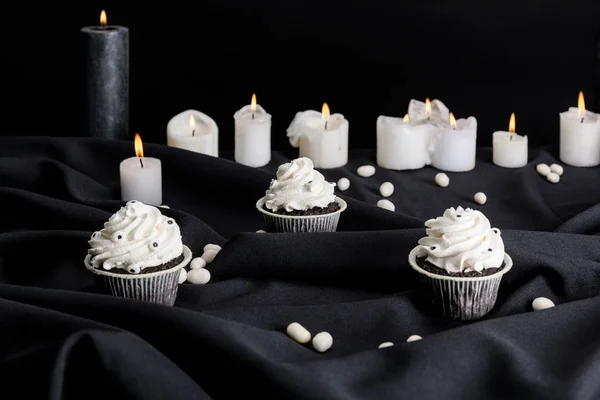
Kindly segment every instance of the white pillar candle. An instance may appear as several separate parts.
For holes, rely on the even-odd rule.
[[[214,120],[205,114],[195,110],[187,110],[173,117],[169,122],[167,126],[167,142],[168,146],[175,147],[200,153],[216,157],[218,157],[218,127]]]
[[[348,157],[348,136],[349,124],[342,114],[336,114],[330,115],[329,108],[325,102],[321,113],[311,110],[297,113],[294,119],[287,130],[287,135],[292,146],[300,148],[299,156],[310,158],[313,162],[315,168],[320,168],[324,169],[342,167],[347,163]]]
[[[395,170],[403,170],[418,169],[422,168],[429,163],[428,145],[428,136],[431,125],[427,124],[415,125],[409,123],[409,115],[407,114],[404,119],[384,116],[379,116],[377,120],[377,164],[383,168]]]
[[[586,110],[582,91],[580,94],[577,108],[572,107],[566,112],[560,113],[560,160],[565,163],[577,167],[591,167],[600,165],[600,115]]]
[[[527,136],[521,136],[515,133],[516,124],[515,123],[515,115],[513,112],[510,119],[508,132],[504,131],[498,131],[493,133],[493,163],[498,166],[506,168],[520,168],[526,166],[528,162],[528,140]]]
[[[457,172],[469,171],[475,168],[476,156],[477,121],[473,116],[466,119],[455,120],[454,115],[450,113],[450,124],[445,127],[440,127],[434,131],[431,143],[431,165],[436,168],[444,171]]]
[[[123,201],[136,200],[146,204],[157,206],[162,205],[162,183],[161,160],[154,158],[144,157],[142,143],[140,136],[136,133],[135,140],[135,148],[136,156],[123,160],[120,165],[121,198]]]
[[[234,114],[235,126],[235,161],[239,163],[252,167],[261,167],[269,163],[271,158],[271,115],[266,112],[261,106],[256,104],[256,96],[253,95],[250,105],[243,107]]]

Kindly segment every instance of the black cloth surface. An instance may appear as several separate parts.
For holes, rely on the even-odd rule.
[[[119,161],[132,155],[131,143],[81,139],[39,138],[3,138],[0,143],[0,398],[230,399],[235,398],[318,399],[600,399],[600,238],[600,169],[565,168],[560,184],[551,184],[535,172],[537,162],[555,162],[553,149],[532,150],[528,167],[512,170],[493,166],[490,149],[479,149],[477,168],[470,173],[449,173],[450,187],[440,188],[434,185],[435,170],[430,168],[409,172],[394,172],[378,168],[374,177],[360,178],[355,171],[361,164],[374,164],[374,151],[354,151],[346,168],[322,171],[329,181],[349,177],[352,187],[341,195],[348,203],[337,233],[293,234],[259,234],[263,218],[253,205],[264,193],[277,166],[295,154],[275,153],[269,166],[257,169],[160,145],[146,145],[145,155],[162,159],[165,214],[177,219],[185,242],[198,257],[209,241],[224,246],[209,269],[214,279],[205,286],[181,284],[175,308],[110,297],[93,284],[93,276],[82,266],[89,236],[124,204],[119,199]],[[500,231],[515,265],[502,281],[496,306],[488,316],[472,324],[445,320],[432,315],[406,258],[424,232],[423,222],[458,204],[482,210]],[[334,338],[333,347],[323,355],[286,337],[285,327],[297,320],[314,334],[327,330]],[[376,207],[381,182],[393,182],[395,213]],[[530,302],[540,295],[556,301],[556,308],[533,313]],[[477,191],[486,192],[489,201],[481,207],[472,201]],[[424,337],[420,342],[405,343],[413,333]],[[379,343],[393,341],[394,347],[378,350]]]

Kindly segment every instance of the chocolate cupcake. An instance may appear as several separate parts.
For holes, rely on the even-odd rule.
[[[410,264],[420,275],[422,281],[429,290],[433,298],[434,308],[443,316],[458,320],[471,320],[483,317],[492,309],[496,301],[498,289],[503,275],[512,268],[512,259],[505,252],[500,230],[492,227],[489,221],[480,211],[459,207],[447,209],[442,216],[425,222],[427,236],[419,240],[419,245],[410,252],[409,259]]]
[[[340,215],[346,208],[346,202],[334,195],[335,184],[327,182],[322,174],[314,169],[313,163],[309,158],[301,157],[279,167],[276,174],[277,179],[272,180],[266,195],[257,202],[256,207],[264,216],[267,230],[278,232],[332,232],[336,231]]]
[[[168,305],[174,305],[177,292],[180,270],[191,260],[191,251],[183,245],[179,227],[173,219],[162,215],[158,208],[146,205],[136,200],[131,200],[108,220],[101,231],[94,233],[88,242],[90,246],[85,261],[86,268],[102,278],[112,295]]]

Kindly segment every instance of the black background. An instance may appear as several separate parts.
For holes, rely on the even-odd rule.
[[[375,120],[379,114],[403,116],[410,99],[439,98],[459,117],[476,116],[479,121],[479,146],[490,145],[493,130],[506,129],[510,112],[517,112],[517,132],[529,135],[533,145],[558,143],[558,113],[576,104],[578,90],[585,91],[588,109],[594,109],[595,51],[600,22],[600,4],[597,0],[457,1],[287,1],[267,0],[257,1],[207,0],[189,3],[163,2],[156,6],[102,1],[76,2],[69,6],[50,2],[3,7],[1,28],[2,48],[2,135],[25,135],[83,136],[84,98],[80,27],[97,24],[101,8],[107,10],[109,23],[129,26],[131,37],[131,133],[138,131],[147,142],[165,143],[166,125],[171,117],[187,108],[199,109],[215,119],[220,128],[221,150],[233,147],[233,113],[247,102],[255,91],[260,102],[273,116],[273,148],[289,148],[284,132],[297,110],[319,109],[324,101],[351,121],[351,148],[375,146]]]

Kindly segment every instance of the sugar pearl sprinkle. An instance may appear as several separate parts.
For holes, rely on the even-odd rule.
[[[547,298],[543,297],[539,297],[535,299],[534,299],[532,303],[532,307],[534,311],[538,311],[548,309],[554,307],[555,305],[553,301]]]
[[[327,332],[320,332],[312,339],[312,344],[315,350],[322,353],[325,352],[331,348],[333,343],[333,339],[331,335]]]
[[[551,173],[551,169],[550,168],[547,164],[541,163],[536,166],[536,171],[542,176],[546,177]]]
[[[412,335],[405,341],[408,342],[412,342],[417,341],[422,339],[422,337],[418,335]]]
[[[391,342],[383,342],[385,343],[381,343],[378,347],[378,349],[381,349],[394,346],[395,345]]]
[[[483,192],[479,192],[474,195],[474,201],[478,204],[482,205],[486,203],[487,201],[487,197]]]
[[[552,183],[558,183],[560,180],[560,176],[557,174],[552,172],[546,176],[547,180]]]
[[[388,182],[384,182],[380,187],[380,193],[383,197],[387,197],[391,196],[394,192],[394,186],[392,183]]]
[[[207,264],[205,260],[204,259],[200,257],[197,257],[191,260],[190,267],[192,269],[198,269],[205,268]]]
[[[375,167],[370,165],[364,165],[360,167],[359,167],[357,171],[358,175],[362,177],[370,177],[374,175],[375,173]]]
[[[551,164],[550,167],[550,171],[560,176],[563,174],[564,170],[562,166],[558,164]]]
[[[286,332],[288,336],[298,343],[303,344],[309,343],[311,339],[311,335],[309,331],[300,324],[296,322],[294,322],[287,325]]]
[[[377,202],[377,206],[384,209],[391,211],[395,211],[395,205],[390,201],[386,199],[382,199]]]
[[[257,230],[256,233],[266,233],[266,231],[264,230]]]
[[[205,251],[210,250],[214,250],[218,252],[222,249],[221,246],[214,244],[209,243],[202,249]]]
[[[180,276],[179,274],[178,282],[179,284],[183,284],[187,279],[187,272],[183,267],[180,271]]]
[[[191,269],[191,270],[187,272],[187,281],[193,284],[205,284],[209,282],[211,278],[211,274],[208,270],[204,268],[199,268],[201,269]]]
[[[444,173],[437,173],[435,177],[435,183],[439,186],[444,188],[448,186],[450,182],[449,177]]]
[[[337,188],[341,191],[346,191],[350,186],[350,182],[348,178],[341,178],[337,183]]]

